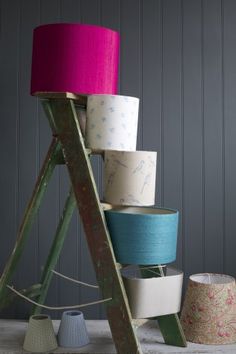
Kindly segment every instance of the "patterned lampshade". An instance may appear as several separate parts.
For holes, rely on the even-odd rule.
[[[87,108],[86,142],[87,147],[98,150],[121,150],[136,151],[138,120],[139,102],[139,98],[117,95],[92,95],[88,97]]]
[[[157,153],[150,151],[114,151],[105,151],[104,166],[104,201],[116,205],[126,205],[147,206],[155,205],[156,170]]]
[[[195,343],[212,344],[227,344],[236,342],[236,296],[235,279],[232,277],[227,275],[207,273],[191,275],[190,277],[181,315],[181,321],[187,340]]]

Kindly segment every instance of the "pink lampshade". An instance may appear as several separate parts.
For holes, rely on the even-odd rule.
[[[206,273],[191,275],[189,281],[181,315],[181,322],[187,340],[195,343],[210,344],[228,344],[236,342],[236,292],[235,279],[230,276],[222,274]]]
[[[39,26],[34,30],[33,43],[32,69],[31,84],[31,94],[35,95],[39,92],[71,92],[77,94],[117,94],[118,71],[119,51],[119,36],[118,32],[99,26],[90,25],[58,23]]]

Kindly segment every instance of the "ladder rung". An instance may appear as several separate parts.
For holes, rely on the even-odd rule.
[[[86,151],[88,155],[103,155],[103,151],[101,150],[94,150],[87,148],[86,147]],[[62,153],[62,151],[59,157],[58,155],[57,164],[60,165],[64,165],[65,163],[64,157]]]
[[[88,154],[95,155],[99,155],[104,156],[104,152],[103,150],[95,149],[86,148],[87,155]]]
[[[114,206],[112,204],[101,201],[100,204],[103,210],[109,210],[113,208]]]
[[[36,96],[45,99],[56,99],[60,98],[65,99],[70,99],[74,100],[79,104],[83,106],[86,106],[87,104],[87,97],[82,95],[77,95],[73,93],[67,92],[37,92],[33,94]]]
[[[133,325],[137,328],[141,326],[150,321],[149,319],[133,319],[132,322]]]

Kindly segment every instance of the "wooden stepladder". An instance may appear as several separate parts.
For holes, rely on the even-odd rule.
[[[63,246],[69,224],[74,210],[77,205],[83,224],[88,244],[96,273],[97,281],[104,299],[111,299],[105,302],[107,315],[117,352],[121,354],[130,354],[143,353],[137,339],[120,271],[120,266],[116,261],[108,230],[106,224],[102,205],[100,202],[90,162],[89,154],[97,153],[85,148],[84,142],[75,108],[75,104],[86,106],[86,98],[67,93],[39,94],[42,99],[43,105],[53,132],[53,139],[43,165],[30,201],[20,228],[14,249],[5,267],[0,280],[0,308],[5,307],[15,296],[9,295],[7,286],[11,279],[23,250],[31,226],[39,208],[49,180],[56,165],[65,163],[68,169],[72,187],[69,193],[49,254],[40,283],[22,291],[22,294],[35,299],[40,304],[44,303],[52,276],[52,271],[55,267]],[[158,318],[159,324],[166,343],[181,346],[186,346],[186,341],[177,315],[169,315]],[[37,305],[33,311],[38,314],[41,308]]]

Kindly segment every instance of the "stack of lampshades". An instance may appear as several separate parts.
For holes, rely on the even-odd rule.
[[[35,29],[34,34],[32,68],[31,93],[35,95],[42,92],[67,92],[88,96],[86,115],[79,116],[86,147],[104,152],[104,193],[103,200],[110,205],[105,211],[106,218],[117,262],[129,266],[123,267],[122,274],[133,318],[144,318],[177,313],[180,309],[183,273],[165,265],[175,261],[178,229],[178,219],[179,215],[178,210],[155,207],[156,163],[157,153],[153,151],[136,151],[139,99],[135,97],[117,95],[119,46],[119,33],[100,26],[74,24],[51,24],[41,26]],[[235,280],[226,276],[195,275],[190,281],[181,320],[188,340],[209,343],[227,343],[235,341],[236,332],[232,330],[234,318],[232,309],[235,304]],[[162,266],[164,277],[160,277],[160,269],[156,266]],[[220,305],[217,296],[221,292]],[[218,312],[220,306],[221,319],[219,319]],[[227,319],[223,318],[227,312]]]
[[[119,34],[109,29],[97,26],[76,24],[51,24],[37,27],[34,31],[31,88],[31,94],[36,95],[43,92],[67,92],[88,96],[86,115],[78,113],[86,147],[104,152],[104,201],[109,204],[105,214],[117,262],[127,265],[121,270],[133,318],[144,318],[170,314],[179,312],[181,299],[183,273],[165,265],[175,261],[179,214],[177,210],[154,207],[155,201],[156,169],[157,152],[151,151],[136,151],[139,99],[135,97],[117,95],[119,51]],[[181,317],[183,328],[188,340],[199,343],[219,344],[236,342],[236,302],[235,279],[227,275],[205,274],[191,275]],[[49,352],[58,346],[50,318],[46,315],[31,316],[24,343],[24,349],[33,352]],[[82,313],[78,311],[70,311],[63,314],[58,336],[59,345],[76,347],[88,344],[89,341]]]
[[[82,129],[85,122],[84,137],[86,147],[94,150],[104,152],[104,201],[111,206],[105,210],[105,214],[117,262],[128,266],[121,270],[133,318],[140,318],[151,317],[179,312],[181,300],[183,273],[172,268],[165,269],[165,277],[159,277],[153,267],[166,264],[175,261],[179,214],[177,210],[152,207],[155,203],[156,169],[157,152],[151,151],[136,151],[138,123],[139,99],[135,97],[117,95],[119,47],[119,37],[118,33],[109,29],[97,26],[76,24],[53,24],[40,26],[34,30],[32,69],[31,92],[34,96],[41,92],[68,92],[88,96],[87,102],[86,121],[81,122]],[[142,279],[142,267],[145,268],[146,276]],[[149,265],[153,270],[148,270]]]
[[[139,100],[137,98],[117,95],[99,94],[101,95],[89,95],[87,105],[87,119],[85,132],[85,143],[88,148],[104,151],[104,201],[112,206],[104,211],[117,261],[122,264],[131,265],[123,269],[122,273],[129,301],[132,314],[134,318],[142,318],[179,312],[180,306],[183,273],[171,268],[167,270],[166,278],[154,277],[155,270],[150,270],[149,277],[141,278],[142,266],[145,266],[146,274],[149,270],[147,266],[162,265],[175,260],[178,223],[178,212],[170,209],[149,208],[155,204],[156,165],[157,153],[152,151],[136,151]]]

